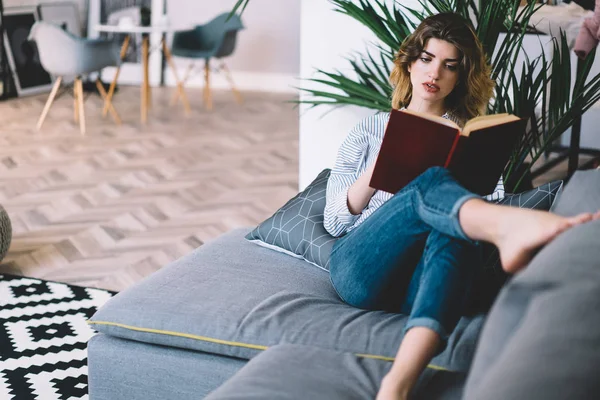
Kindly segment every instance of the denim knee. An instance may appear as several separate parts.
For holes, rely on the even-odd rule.
[[[439,166],[434,166],[429,168],[419,176],[416,179],[419,181],[425,181],[427,182],[437,180],[444,177],[449,177],[451,176],[450,172],[446,168]]]

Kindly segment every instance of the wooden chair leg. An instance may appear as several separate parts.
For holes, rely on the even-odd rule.
[[[152,108],[152,86],[150,85],[149,74],[149,57],[148,60],[146,64],[145,72],[146,76],[146,94],[147,100],[146,99],[148,111]],[[148,48],[148,58],[150,55],[150,48],[149,46]],[[150,42],[148,37],[148,47]]]
[[[77,80],[73,80],[73,92],[74,102],[73,106],[74,112],[74,122],[77,123],[79,122],[79,109],[78,96],[79,96],[77,84]]]
[[[209,59],[207,59],[205,63],[204,72],[205,78],[204,97],[206,109],[210,111],[211,110],[213,109],[212,98],[212,96],[210,88],[210,70]]]
[[[121,125],[122,122],[119,115],[112,104],[111,102],[109,105],[109,110],[114,120],[117,125]],[[102,83],[98,77],[96,81],[96,86],[103,100],[106,101],[107,94]]]
[[[181,82],[183,88],[184,86],[185,88],[185,84],[188,80],[194,67],[194,63],[192,61],[188,67],[184,76]],[[178,86],[178,89],[174,92],[172,97],[170,103],[171,106],[175,105],[178,101],[181,92]]]
[[[147,122],[148,110],[148,68],[149,46],[149,38],[145,35],[142,40],[142,51],[143,73],[143,80],[141,94],[141,107],[140,111],[141,115],[141,122],[145,124]]]
[[[62,81],[62,77],[58,76],[54,84],[50,94],[45,105],[41,115],[36,126],[36,128],[39,132],[45,119],[54,100]]]
[[[109,110],[114,93],[117,81],[120,71],[120,64],[117,68],[115,75],[111,84],[105,101],[103,111],[101,115],[106,116]],[[128,48],[130,40],[130,35],[127,35],[124,40],[123,44],[121,48],[120,57],[121,61],[123,61],[126,55]]]
[[[177,91],[181,97],[184,106],[185,114],[189,115],[191,111],[190,105],[184,89],[183,84],[179,79],[178,74],[172,59],[171,54],[169,50],[165,40],[163,38],[162,45],[164,54],[167,62],[173,73],[176,83],[177,87]]]
[[[226,78],[230,84],[231,88],[231,89],[238,104],[243,104],[243,98],[240,93],[235,86],[233,79],[231,75],[230,71],[224,62],[223,62],[221,66],[221,69],[225,71]]]
[[[86,133],[85,123],[84,104],[83,99],[84,95],[83,94],[83,90],[82,81],[80,77],[76,77],[75,84],[77,92],[79,119],[80,132],[84,137]]]

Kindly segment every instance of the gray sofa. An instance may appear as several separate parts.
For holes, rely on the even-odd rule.
[[[355,309],[341,302],[335,294],[326,272],[305,262],[250,243],[244,239],[247,228],[226,234],[173,263],[113,298],[91,318],[90,323],[99,333],[90,340],[88,347],[89,391],[91,400],[148,399],[364,399],[374,398],[379,382],[390,367],[399,343],[406,316]],[[485,315],[464,317],[450,338],[447,346],[432,362],[420,379],[415,397],[426,399],[585,399],[584,394],[600,393],[593,366],[600,365],[600,259],[600,220],[564,233],[538,254],[529,268],[506,285],[489,315],[478,346],[479,335],[485,320]],[[567,214],[600,208],[600,171],[577,172],[560,198],[557,212]]]

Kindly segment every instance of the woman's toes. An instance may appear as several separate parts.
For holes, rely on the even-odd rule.
[[[569,225],[573,226],[576,225],[587,222],[593,219],[594,218],[594,214],[588,213],[583,213],[576,216],[572,217],[568,219]]]

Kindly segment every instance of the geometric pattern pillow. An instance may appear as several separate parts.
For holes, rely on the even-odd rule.
[[[533,189],[517,194],[508,194],[502,199],[496,202],[496,204],[508,205],[515,207],[549,211],[562,190],[564,184],[562,180],[559,180],[550,182]]]
[[[329,259],[332,248],[337,239],[329,234],[325,229],[323,223],[327,183],[331,170],[327,168],[317,175],[315,180],[278,210],[269,218],[261,223],[253,230],[246,235],[246,239],[260,245],[304,260],[325,270],[329,270]]]
[[[487,311],[493,302],[501,288],[510,276],[502,268],[498,251],[494,245],[486,242],[481,242],[480,246],[483,265],[473,286],[473,290],[472,301],[477,304],[471,304],[475,312],[483,312]],[[550,211],[558,197],[562,191],[564,184],[562,180],[558,180],[544,184],[536,188],[517,194],[506,194],[504,198],[494,202],[494,203],[508,206],[546,211]]]

